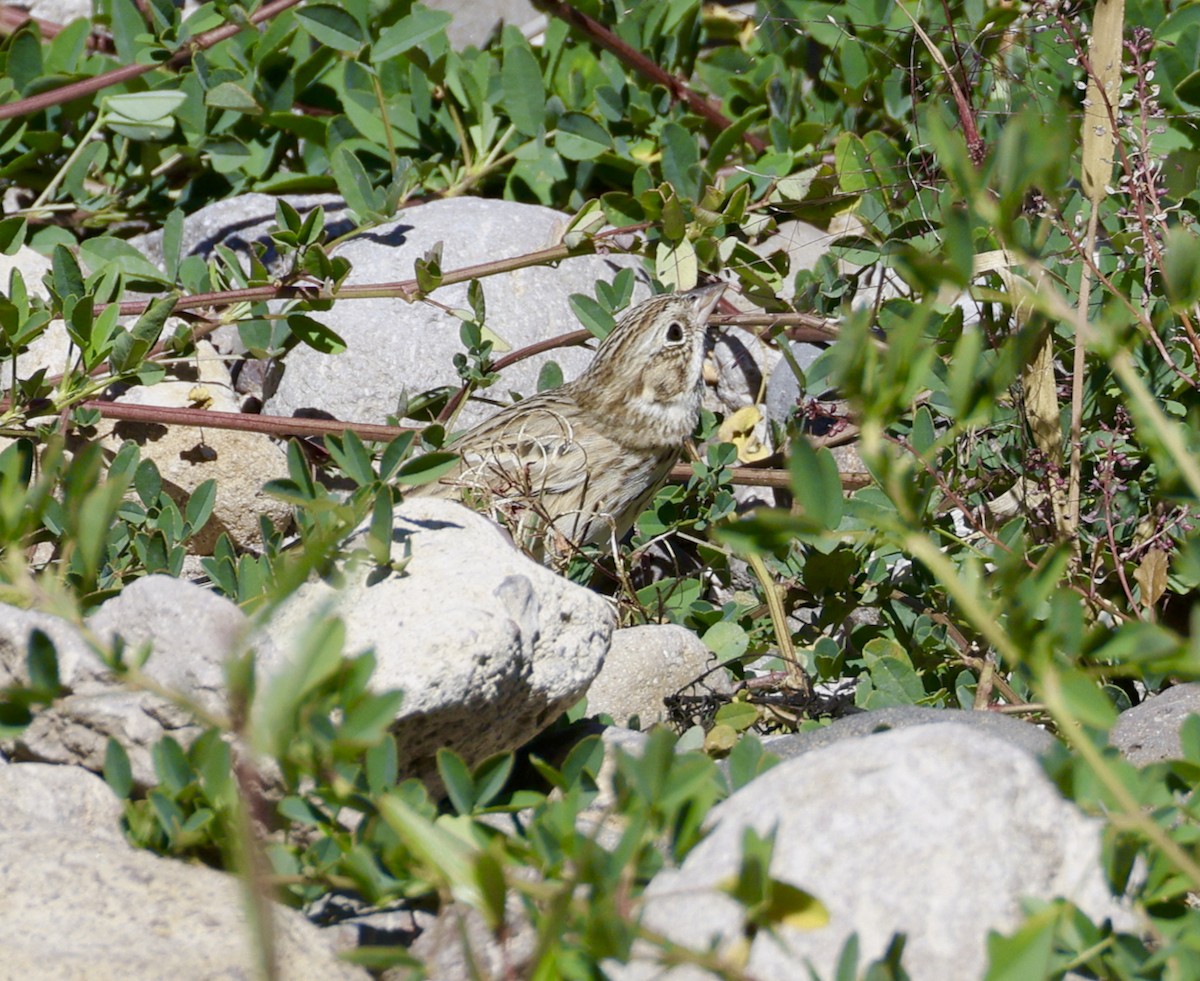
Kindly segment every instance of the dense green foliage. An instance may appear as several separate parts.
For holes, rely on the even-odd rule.
[[[1013,938],[994,938],[992,981],[1087,971],[1100,978],[1186,978],[1200,975],[1196,785],[1200,727],[1184,730],[1184,760],[1136,770],[1104,746],[1108,728],[1132,699],[1200,673],[1191,609],[1200,580],[1198,426],[1200,419],[1200,249],[1192,227],[1199,213],[1200,4],[1145,0],[1093,34],[1092,12],[1064,4],[762,1],[752,19],[690,0],[585,0],[576,6],[718,108],[728,126],[553,15],[538,45],[508,26],[482,50],[450,46],[446,15],[403,0],[357,0],[290,7],[215,43],[205,33],[247,18],[241,5],[214,1],[185,16],[167,0],[101,0],[112,50],[96,50],[82,19],[45,42],[30,23],[0,42],[0,102],[10,104],[132,64],[148,70],[0,121],[1,249],[28,244],[53,259],[46,301],[16,274],[0,299],[0,349],[8,391],[0,431],[18,440],[0,454],[0,538],[6,599],[27,603],[47,593],[81,612],[145,572],[179,572],[187,540],[209,515],[211,487],[180,507],[164,494],[154,465],[127,449],[103,467],[94,449],[63,455],[63,439],[88,438],[98,410],[83,406],[113,382],[152,385],[193,342],[188,328],[162,335],[178,297],[250,287],[261,291],[221,310],[256,356],[284,356],[299,343],[336,355],[342,340],[305,311],[328,309],[349,270],[321,222],[280,203],[274,239],[285,273],[220,246],[210,261],[181,255],[183,216],[239,192],[339,192],[365,229],[419,198],[470,193],[545,204],[573,213],[562,255],[593,250],[603,224],[641,230],[631,241],[663,287],[691,287],[701,274],[727,274],[761,311],[805,310],[837,319],[840,338],[807,371],[806,392],[839,391],[849,410],[805,397],[774,432],[795,504],[737,517],[733,493],[737,446],[715,439],[724,420],[706,413],[691,482],[662,490],[614,561],[583,555],[569,572],[618,595],[626,622],[668,619],[695,629],[738,677],[750,659],[822,682],[854,677],[858,706],[1002,707],[1053,724],[1066,743],[1055,774],[1065,793],[1110,821],[1109,873],[1149,916],[1149,940],[1119,937],[1062,906],[1036,911]],[[329,624],[256,720],[234,709],[188,751],[164,742],[156,757],[161,786],[135,795],[121,748],[112,744],[106,776],[128,801],[130,836],[149,847],[245,868],[255,847],[222,730],[235,730],[278,761],[287,787],[269,857],[290,901],[303,903],[336,888],[374,904],[413,896],[463,899],[499,927],[508,889],[523,893],[541,937],[534,976],[595,977],[600,958],[625,956],[636,932],[624,912],[650,873],[694,845],[703,812],[729,789],[702,755],[677,755],[657,736],[644,762],[619,761],[615,805],[628,830],[609,850],[575,830],[577,813],[596,796],[597,747],[585,742],[560,766],[535,763],[557,797],[511,781],[512,759],[439,761],[451,802],[442,815],[417,784],[395,784],[395,749],[385,731],[396,698],[366,691],[371,658],[342,659],[340,627]],[[356,489],[331,495],[295,446],[274,491],[295,505],[302,547],[288,554],[273,531],[262,555],[237,555],[226,540],[205,564],[218,590],[264,614],[358,521],[372,516],[371,558],[380,562],[393,503],[448,462],[437,425],[386,444],[328,436],[328,465]],[[795,700],[765,698],[726,706],[708,749],[730,746],[735,786],[766,764],[746,728],[799,721]],[[19,376],[15,356],[57,318],[65,320],[78,357],[65,377]],[[805,432],[830,415],[841,432],[854,425],[870,483],[846,497],[833,455]],[[827,228],[832,249],[809,270],[757,246],[791,218]],[[498,382],[482,304],[465,313],[459,372],[470,391]],[[57,688],[52,655],[30,651],[34,690],[10,693],[2,721],[19,727]],[[624,280],[572,299],[582,323],[602,336],[632,285]],[[637,576],[644,547],[670,533],[684,560],[651,582]],[[471,817],[532,806],[523,835],[503,837]],[[409,295],[418,299],[452,275],[434,254],[418,263]],[[1120,36],[1124,71],[1101,97],[1106,67],[1088,54]],[[127,242],[130,232],[164,228],[163,270]],[[270,290],[316,283],[325,295],[289,298],[285,317],[268,317]],[[447,402],[445,391],[409,401],[409,417],[426,422]],[[117,320],[126,291],[154,294],[132,323]],[[231,682],[237,700],[252,692],[249,668]],[[539,869],[537,884],[505,873],[518,864]]]

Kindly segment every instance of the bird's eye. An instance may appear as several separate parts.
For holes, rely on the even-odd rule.
[[[684,337],[684,328],[679,322],[675,321],[669,324],[666,333],[666,340],[670,343],[678,343],[683,341]]]

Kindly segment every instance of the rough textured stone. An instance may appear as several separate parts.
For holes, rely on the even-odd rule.
[[[393,560],[405,562],[403,573],[377,578],[369,568],[347,569],[346,582],[339,590],[325,582],[306,583],[284,605],[268,629],[279,651],[296,649],[291,639],[308,628],[315,617],[334,611],[345,619],[347,654],[373,648],[379,663],[371,683],[376,690],[400,688],[406,694],[395,729],[407,771],[429,778],[434,774],[433,757],[438,747],[451,747],[471,761],[524,743],[580,697],[595,676],[611,639],[614,615],[609,601],[556,575],[518,553],[495,524],[458,504],[416,497],[398,507],[393,520]],[[282,659],[261,659],[264,679],[285,667]]]
[[[291,508],[262,492],[264,482],[287,474],[285,451],[261,434],[223,429],[105,420],[97,428],[109,459],[127,439],[138,444],[143,459],[152,459],[162,475],[165,490],[183,510],[192,491],[207,478],[217,479],[218,488],[212,515],[206,526],[187,543],[193,554],[210,555],[219,535],[226,531],[237,548],[260,547],[259,515],[266,515],[278,530],[291,520]],[[240,412],[240,403],[226,366],[208,342],[201,341],[189,362],[172,368],[175,377],[149,387],[135,386],[124,391],[114,401],[137,405],[211,409],[224,412]],[[62,320],[56,320],[18,358],[18,374],[25,379],[44,368],[52,377],[68,369],[71,343]],[[46,295],[40,279],[50,268],[49,260],[24,246],[12,257],[0,256],[0,288],[7,289],[11,269],[19,268],[31,293]],[[169,322],[165,333],[174,329]]]
[[[331,313],[313,315],[329,324],[346,341],[347,350],[334,358],[301,346],[288,353],[277,389],[268,399],[263,411],[278,415],[327,413],[339,419],[378,422],[395,412],[400,395],[460,383],[452,357],[463,350],[459,334],[461,320],[439,307],[469,309],[466,283],[439,288],[431,297],[438,304],[411,304],[394,297],[339,303]],[[396,221],[350,240],[338,251],[354,264],[349,283],[388,282],[412,277],[415,261],[441,242],[444,271],[520,255],[553,245],[565,227],[568,216],[544,207],[494,200],[460,199],[439,200],[404,210]],[[514,349],[579,328],[567,298],[573,293],[593,294],[596,280],[611,281],[621,267],[638,265],[628,257],[585,256],[563,261],[557,268],[530,267],[481,280],[487,311],[487,325]],[[567,379],[579,373],[592,357],[584,348],[563,349],[514,365],[488,396],[502,398],[509,389],[528,394],[534,391],[541,364],[551,358],[559,363]],[[464,427],[485,418],[493,410],[474,402],[465,407],[458,421]],[[645,286],[635,295],[646,296]]]
[[[602,669],[587,693],[589,714],[608,714],[620,726],[636,720],[636,728],[646,728],[668,717],[663,701],[666,697],[683,691],[698,682],[700,691],[726,692],[729,688],[725,672],[719,669],[709,673],[716,663],[714,655],[692,631],[676,625],[645,625],[615,631]]]
[[[264,483],[287,475],[286,451],[263,434],[226,429],[107,420],[100,426],[100,434],[109,453],[115,453],[125,440],[136,442],[143,458],[155,461],[165,489],[182,511],[195,488],[209,478],[218,482],[211,519],[188,543],[190,553],[209,555],[221,533],[227,533],[237,549],[262,547],[259,516],[266,516],[277,531],[291,522],[291,506],[263,492]],[[131,404],[240,413],[240,403],[227,368],[208,342],[199,342],[196,355],[188,364],[174,368],[175,376],[151,387],[134,387],[123,393],[116,401]]]
[[[83,767],[97,773],[102,771],[109,737],[113,738],[124,747],[129,757],[133,781],[141,789],[158,783],[151,757],[152,748],[164,735],[170,735],[184,746],[189,745],[202,731],[183,710],[146,692],[127,691],[114,688],[107,692],[65,696],[34,715],[32,722],[14,741],[12,756],[17,759]]]
[[[45,368],[50,376],[64,373],[70,367],[71,342],[63,321],[53,319],[43,333],[33,340],[26,351],[18,355],[17,368],[19,378],[28,378],[41,368]],[[12,271],[20,271],[25,286],[30,295],[49,297],[42,283],[43,276],[52,269],[50,260],[27,246],[21,246],[12,256],[0,254],[0,290],[7,295]]]
[[[99,641],[109,644],[122,637],[127,651],[133,653],[146,644],[152,650],[141,671],[158,685],[181,693],[208,711],[220,713],[227,709],[224,667],[231,656],[243,653],[249,638],[250,619],[230,600],[206,588],[162,575],[150,575],[130,583],[121,593],[103,604],[86,622]]]
[[[32,763],[20,763],[0,766],[0,799],[6,803],[0,811],[0,837],[16,832],[46,832],[52,827],[61,827],[65,832],[124,842],[119,827],[123,807],[104,781],[95,775],[77,767]]]
[[[409,951],[424,963],[428,976],[443,981],[503,981],[508,978],[528,976],[538,939],[518,894],[510,890],[505,905],[507,934],[503,943],[499,942],[479,911],[460,903],[451,903],[440,911],[434,923],[418,937]],[[401,981],[409,975],[400,971],[384,975],[384,981]]]
[[[447,29],[447,35],[452,45],[460,49],[469,46],[482,47],[494,33],[499,31],[503,24],[513,25],[528,34],[545,22],[545,16],[540,14],[528,0],[490,0],[486,3],[481,3],[477,0],[428,0],[425,6],[450,12],[454,18]]]
[[[742,907],[716,887],[737,870],[745,828],[777,833],[771,875],[814,894],[831,913],[829,925],[804,932],[782,926],[778,942],[761,932],[751,947],[746,973],[761,978],[804,977],[806,959],[820,977],[832,977],[840,951],[852,932],[858,931],[863,962],[880,957],[896,931],[908,935],[903,964],[914,981],[977,981],[984,971],[988,930],[1012,930],[1021,921],[1020,898],[1066,896],[1093,918],[1114,917],[1123,929],[1132,927],[1132,917],[1110,897],[1100,865],[1100,824],[1064,801],[1028,753],[971,727],[939,723],[847,741],[781,763],[719,805],[709,818],[713,833],[689,854],[682,868],[658,874],[647,891],[645,925],[693,948],[729,943],[742,935]],[[644,960],[609,971],[614,979],[708,977],[689,968],[664,972]]]
[[[1110,732],[1109,740],[1128,760],[1139,766],[1164,760],[1181,758],[1182,750],[1179,731],[1182,725],[1190,715],[1200,714],[1200,684],[1190,683],[1170,688],[1160,694],[1148,697],[1145,701],[1121,714]]]
[[[163,978],[251,979],[260,977],[257,949],[245,911],[242,886],[235,878],[204,867],[165,859],[104,838],[64,834],[57,829],[47,833],[0,833],[0,934],[5,976],[36,981],[156,981]],[[275,907],[275,933],[279,976],[284,979],[327,981],[369,978],[365,971],[338,960],[324,937],[296,911]]]
[[[1042,756],[1058,744],[1055,738],[1043,729],[1014,717],[994,713],[931,708],[918,706],[898,706],[871,711],[856,712],[837,720],[825,727],[769,738],[763,741],[764,747],[781,758],[788,759],[846,740],[909,727],[949,722],[971,726],[1016,746],[1035,756]]]
[[[346,421],[381,422],[395,410],[403,390],[411,395],[439,386],[459,384],[452,356],[462,351],[459,319],[440,307],[468,309],[465,284],[442,287],[431,296],[438,306],[389,298],[346,301],[315,317],[329,324],[347,342],[347,351],[331,357],[301,345],[286,356],[278,386],[263,408],[268,414],[326,414]],[[354,264],[348,283],[392,282],[413,277],[415,261],[441,242],[443,271],[524,254],[556,243],[570,217],[545,207],[489,199],[453,198],[405,208],[393,222],[352,238],[337,250]],[[576,257],[551,267],[526,268],[480,280],[487,303],[487,325],[514,349],[579,328],[567,298],[577,292],[593,295],[596,280],[611,281],[622,267],[641,269],[638,259],[618,255]],[[252,193],[208,206],[187,218],[183,240],[184,253],[209,255],[218,243],[239,252],[264,239],[274,217],[276,198]],[[591,360],[588,350],[564,348],[512,367],[489,395],[502,399],[509,390],[531,393],[544,360],[555,359],[570,379]],[[325,197],[288,198],[301,213],[322,206],[330,234],[341,234],[352,227],[341,201]],[[458,421],[468,426],[491,412],[483,404],[466,405]],[[148,236],[140,244],[153,258],[160,236]],[[645,275],[640,273],[635,300],[649,294]]]
[[[152,651],[141,669],[150,680],[218,713],[226,709],[223,665],[230,655],[242,651],[248,619],[233,603],[204,588],[164,576],[149,576],[136,581],[103,605],[87,622],[98,642],[108,645],[116,635],[124,638],[126,651],[132,654],[148,643]],[[158,695],[117,685],[91,652],[91,661],[80,658],[85,667],[60,673],[68,693],[35,715],[30,725],[11,742],[14,758],[60,764],[74,764],[97,772],[102,769],[108,738],[116,738],[128,752],[135,785],[145,787],[157,783],[151,757],[152,747],[167,734],[186,746],[203,731],[184,708]],[[9,608],[0,608],[0,620],[15,619]],[[259,646],[275,657],[266,638],[259,638]],[[60,648],[69,643],[70,633],[63,633]]]
[[[787,422],[803,398],[819,397],[824,391],[802,391],[794,371],[786,360],[781,359],[769,376],[766,398],[766,405],[769,418],[782,424]],[[799,366],[805,374],[828,345],[808,342],[789,342],[790,351]]]
[[[69,690],[86,690],[90,687],[103,686],[102,680],[107,674],[107,670],[77,628],[66,620],[51,614],[0,604],[0,688],[15,686],[26,686],[30,683],[27,660],[31,641],[35,631],[39,631],[47,637],[54,646],[60,683]]]

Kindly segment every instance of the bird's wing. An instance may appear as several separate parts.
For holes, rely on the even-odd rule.
[[[456,476],[465,486],[486,487],[499,495],[535,497],[566,494],[583,486],[589,477],[589,461],[578,423],[572,423],[573,406],[561,407],[534,397],[512,406],[465,435],[459,443],[450,447],[462,454],[461,471]]]

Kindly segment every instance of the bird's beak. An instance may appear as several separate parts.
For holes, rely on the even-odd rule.
[[[726,287],[726,283],[717,283],[690,290],[687,295],[691,300],[696,318],[700,323],[706,323],[709,317],[715,309]]]

